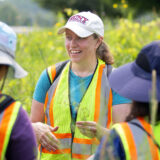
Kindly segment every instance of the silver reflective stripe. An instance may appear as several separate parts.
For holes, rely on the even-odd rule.
[[[72,148],[72,153],[79,154],[87,155],[91,155],[92,153],[92,145],[90,144],[83,144],[73,143]]]
[[[57,86],[60,76],[57,77],[57,78],[51,86],[49,90],[48,91],[48,100],[46,109],[47,123],[49,126],[50,124],[50,120],[49,111],[50,105],[52,98],[53,97],[49,95],[53,95]]]
[[[152,159],[151,151],[150,150],[150,146],[148,141],[147,134],[141,129],[135,125],[130,123],[128,123],[129,126],[133,134],[132,133],[136,147],[138,159]],[[133,122],[138,123],[140,125],[142,124],[138,121],[140,120],[135,119],[130,122]]]
[[[0,114],[0,125],[4,114],[4,112],[3,110]]]
[[[60,143],[60,149],[66,149],[71,148],[71,138],[65,138],[63,139],[59,139]]]
[[[48,100],[45,115],[46,113],[47,120],[47,124],[50,125],[50,122],[49,109],[53,94],[54,94],[56,88],[59,81],[59,80],[61,73],[60,73],[56,79],[55,82],[53,79],[54,82],[53,82],[48,91]],[[55,63],[56,71],[59,70],[60,66],[61,68],[64,62],[61,62],[56,64]]]
[[[100,112],[99,119],[98,123],[105,127],[106,127],[107,124],[106,123],[108,120],[108,104],[109,98],[110,88],[108,78],[105,72],[106,72],[106,68],[107,68],[106,66],[102,74],[101,86],[100,97]]]

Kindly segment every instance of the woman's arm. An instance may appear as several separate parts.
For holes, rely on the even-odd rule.
[[[59,129],[57,128],[59,127],[53,127],[43,123],[45,114],[44,111],[44,103],[46,94],[50,86],[50,83],[45,69],[41,75],[39,79],[35,89],[33,98],[32,103],[31,112],[30,119],[31,117],[32,126],[34,130],[37,140],[38,144],[39,143],[45,148],[50,151],[52,150],[54,151],[59,148],[59,141],[54,135],[52,132],[54,132]]]
[[[129,114],[131,110],[132,105],[129,103],[125,103],[127,104],[119,104],[112,106],[112,118],[113,124],[121,122],[123,122],[127,119],[126,118]]]
[[[33,99],[32,102],[31,112],[30,119],[31,117],[31,122],[34,122],[32,123],[37,122],[43,122],[44,120],[44,104],[37,101]]]
[[[58,127],[52,127],[48,125],[43,123],[44,119],[44,110],[43,108],[44,104],[39,102],[35,100],[32,101],[31,116],[32,126],[34,130],[37,139],[37,143],[39,143],[45,148],[50,151],[52,150],[54,151],[59,148],[59,140],[51,133],[58,130]]]

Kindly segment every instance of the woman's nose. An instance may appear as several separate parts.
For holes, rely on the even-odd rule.
[[[72,39],[71,43],[71,47],[73,47],[77,45],[76,39]]]

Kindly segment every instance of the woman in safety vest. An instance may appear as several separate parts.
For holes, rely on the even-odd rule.
[[[37,152],[37,148],[35,136],[29,119],[27,114],[23,108],[22,107],[21,103],[15,100],[11,97],[0,92],[0,160],[35,160],[36,158]],[[15,59],[16,41],[16,35],[15,33],[9,26],[2,22],[0,22],[0,81],[2,81],[0,91],[2,91],[7,75],[12,76],[10,75],[14,75],[14,78],[21,78],[27,75],[27,72],[13,59]]]
[[[114,106],[113,113],[120,109],[120,104],[123,104],[126,108],[119,120],[123,121],[126,114],[128,114],[130,108],[129,106],[130,100],[123,98],[111,90],[108,80],[108,76],[112,69],[111,64],[113,64],[113,58],[107,46],[103,41],[104,33],[104,26],[102,20],[97,15],[90,12],[80,12],[70,17],[65,26],[58,31],[59,34],[65,33],[65,46],[69,56],[70,60],[63,62],[61,62],[47,68],[42,74],[36,86],[33,98],[31,113],[31,118],[38,142],[41,144],[40,150],[41,154],[41,159],[57,159],[61,160],[80,159],[87,159],[95,150],[97,146],[97,141],[96,137],[101,138],[106,127],[109,128],[112,122],[112,105]],[[115,118],[114,122],[118,120]]]
[[[99,147],[95,155],[94,160],[106,160],[110,159],[129,160],[160,160],[160,41],[153,41],[142,48],[135,61],[120,67],[114,72],[111,75],[109,79],[112,88],[118,93],[123,96],[133,100],[132,104],[132,108],[130,113],[126,119],[127,122],[119,123],[113,125],[113,128],[110,133],[108,138],[106,137],[103,138]]]

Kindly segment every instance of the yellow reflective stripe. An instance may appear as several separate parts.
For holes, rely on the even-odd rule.
[[[69,95],[68,97],[69,89],[69,77],[68,72],[69,74],[69,69],[70,63],[67,63],[66,67],[63,69],[57,86],[54,94],[54,98],[53,96],[52,99],[50,107],[52,109],[52,113],[50,114],[48,114],[54,118],[53,121],[54,122],[53,125],[55,126],[59,126],[59,129],[55,132],[58,133],[71,133],[71,127],[70,129],[71,119],[70,107],[69,100]]]
[[[41,155],[41,160],[71,160],[71,149],[68,154],[68,152],[63,150],[64,151],[60,150],[63,151],[61,153],[57,152],[57,154],[53,154],[52,150],[51,152],[50,152],[46,150],[46,153],[43,149],[44,153],[43,151]],[[65,152],[67,153],[64,153]]]
[[[126,160],[130,160],[131,158],[130,154],[129,149],[128,141],[125,135],[125,133],[121,125],[122,124],[117,124],[113,125],[112,129],[113,128],[118,132],[123,144],[124,149],[126,158]]]
[[[3,140],[3,146],[0,150],[1,150],[1,156],[0,156],[2,160],[4,159],[7,147],[9,142],[10,136],[12,129],[17,117],[17,115],[19,111],[20,105],[21,105],[20,102],[15,102],[13,103],[5,109],[2,121],[1,120],[0,130],[1,134],[0,132],[0,138],[1,136],[0,140],[1,138],[5,138]],[[2,146],[2,141],[0,141],[1,143]]]
[[[55,65],[53,65],[49,67],[48,67],[47,71],[48,69],[48,73],[50,80],[51,84],[52,84],[56,74],[56,69]]]
[[[51,65],[50,68],[49,66],[47,70],[50,81],[51,82],[53,82],[51,74]]]
[[[160,135],[159,137],[160,133],[160,122],[158,125],[154,126],[153,130],[154,128],[154,136],[156,141],[160,146]],[[160,158],[160,149],[159,151],[159,160]]]

